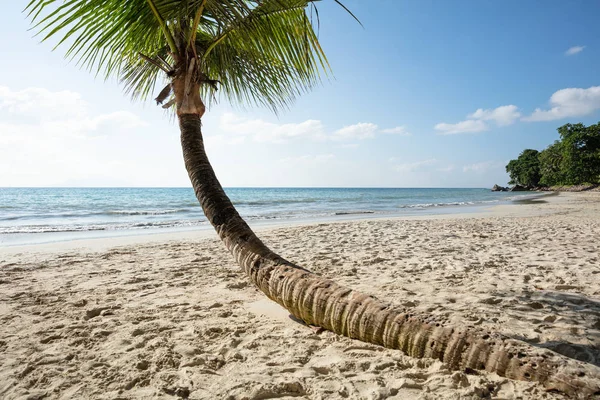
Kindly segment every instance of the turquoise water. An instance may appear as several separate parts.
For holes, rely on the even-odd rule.
[[[0,188],[0,244],[13,243],[15,237],[24,238],[32,234],[80,232],[116,232],[170,229],[188,229],[208,225],[191,188]],[[433,213],[443,209],[452,212],[474,205],[490,205],[511,199],[515,194],[492,192],[488,189],[444,189],[304,188],[228,188],[226,191],[242,216],[250,222],[300,220],[326,218],[333,219],[351,215],[381,215]]]

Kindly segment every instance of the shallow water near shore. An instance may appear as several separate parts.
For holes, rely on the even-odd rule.
[[[0,246],[68,240],[75,238],[104,237],[199,229],[209,226],[195,198],[192,188],[0,188]],[[260,225],[298,221],[328,220],[403,215],[414,215],[465,212],[469,207],[499,204],[513,200],[526,198],[532,195],[501,192],[492,192],[488,189],[335,188],[231,188],[225,189],[242,216],[253,225]]]

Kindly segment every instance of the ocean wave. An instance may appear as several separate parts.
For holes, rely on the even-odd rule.
[[[42,214],[44,213],[29,214],[22,214],[0,217],[0,221],[13,221],[29,219],[43,219],[60,218],[81,217],[85,217],[97,215],[103,215],[99,212],[94,212],[84,211],[76,212],[70,211],[68,212],[60,212],[50,213]]]
[[[34,225],[7,227],[0,227],[0,234],[17,234],[40,233],[59,233],[78,232],[101,231],[109,231],[132,230],[142,229],[165,228],[177,228],[199,226],[207,224],[207,220],[186,220],[182,221],[167,222],[163,221],[157,222],[143,222],[124,224],[116,224],[62,225]]]
[[[202,225],[207,223],[201,213],[201,209],[191,196],[181,196],[179,189],[173,193],[162,191],[156,196],[154,190],[129,190],[117,191],[98,189],[84,192],[77,196],[63,200],[60,196],[38,199],[35,192],[31,193],[28,201],[22,201],[20,192],[4,200],[0,212],[0,234],[134,230],[186,227]],[[492,193],[486,190],[406,189],[374,190],[366,189],[360,191],[340,189],[319,190],[315,189],[282,190],[268,189],[235,191],[234,202],[248,222],[268,222],[305,219],[334,218],[342,216],[369,218],[367,214],[388,215],[446,212],[441,208],[491,204],[525,198],[532,195],[525,193],[507,195]]]
[[[180,208],[176,209],[152,210],[111,210],[106,212],[105,214],[110,215],[162,215],[180,213],[191,211],[189,208]]]
[[[292,204],[315,203],[319,201],[327,201],[329,200],[317,199],[274,199],[272,200],[263,200],[241,201],[236,201],[232,200],[232,203],[237,206],[261,206],[269,205]]]
[[[193,211],[191,208],[178,208],[176,209],[166,209],[162,210],[158,209],[152,210],[119,210],[97,211],[85,210],[48,213],[42,213],[30,214],[32,213],[12,215],[0,217],[0,221],[14,221],[32,219],[40,219],[73,218],[75,217],[82,218],[104,216],[125,216],[164,215],[182,213]]]
[[[419,209],[437,207],[460,206],[473,205],[491,203],[496,203],[501,200],[483,200],[481,201],[472,201],[450,202],[429,203],[415,204],[410,204],[398,205],[397,208],[405,209],[406,208],[421,208]]]
[[[372,211],[342,211],[338,212],[335,212],[334,215],[354,215],[369,214],[373,214],[376,212]]]
[[[49,226],[28,226],[6,227],[0,227],[0,234],[12,234],[35,233],[42,233],[65,232],[97,231],[107,230],[107,227],[99,226]]]

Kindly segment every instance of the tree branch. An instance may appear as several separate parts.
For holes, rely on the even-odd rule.
[[[171,50],[174,54],[178,54],[178,50],[171,32],[167,26],[166,23],[160,14],[153,1],[154,0],[146,0],[162,30],[165,37]]]
[[[168,74],[169,74],[170,71],[166,69],[163,65],[159,63],[155,60],[144,54],[140,52],[138,52],[138,55],[151,64],[155,66],[163,71]]]
[[[188,38],[188,45],[194,45],[200,20],[203,14],[204,8],[207,0],[203,0],[197,11],[190,30],[190,34]]]

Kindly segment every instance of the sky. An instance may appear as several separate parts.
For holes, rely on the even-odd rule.
[[[320,26],[319,37],[334,74],[277,116],[265,108],[230,106],[225,100],[210,108],[202,119],[207,153],[224,187],[488,187],[507,184],[506,163],[526,148],[541,150],[558,138],[556,128],[567,123],[596,124],[600,119],[600,23],[600,2],[582,0],[512,1],[458,1],[344,0],[344,4],[362,21],[364,29],[331,0],[323,0],[319,6]],[[183,164],[177,122],[152,101],[132,103],[116,79],[106,81],[64,59],[64,48],[53,49],[52,43],[40,43],[22,12],[26,1],[3,4],[4,23],[0,25],[0,42],[3,58],[0,68],[0,187],[107,186],[148,187],[190,187]]]

